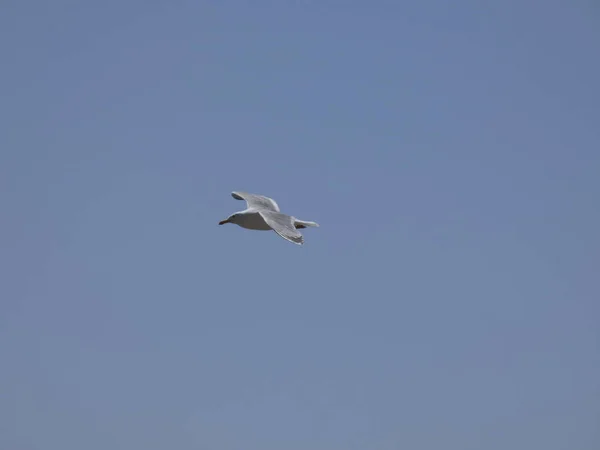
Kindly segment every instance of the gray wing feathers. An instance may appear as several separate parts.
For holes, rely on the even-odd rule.
[[[304,239],[301,233],[296,230],[293,217],[281,213],[270,211],[259,211],[260,214],[268,225],[279,235],[289,241],[301,245],[304,243]]]
[[[238,200],[246,200],[248,208],[252,208],[261,209],[278,212],[280,211],[279,207],[276,202],[272,199],[261,195],[252,194],[244,192],[232,192],[232,197]]]

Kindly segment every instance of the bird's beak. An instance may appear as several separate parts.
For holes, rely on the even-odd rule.
[[[222,225],[227,223],[230,221],[227,219],[221,221],[220,220],[219,225]]]

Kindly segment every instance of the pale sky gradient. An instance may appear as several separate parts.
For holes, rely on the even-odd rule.
[[[597,450],[600,446],[600,8],[595,1],[534,0],[310,1],[6,1],[0,9],[0,448],[8,450],[395,450]],[[254,232],[216,223],[244,205],[229,196],[236,189],[273,196],[284,211],[322,225],[305,231],[306,245],[300,248],[269,232]]]

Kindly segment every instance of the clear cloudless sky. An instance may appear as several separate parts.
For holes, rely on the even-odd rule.
[[[0,448],[7,450],[254,450],[467,450],[594,450],[600,448],[600,198],[600,8],[595,1],[529,0],[313,1],[28,1],[6,0],[0,10]],[[217,222],[245,205],[229,196],[236,189],[275,197],[284,212],[320,223],[321,228],[304,230],[306,245],[297,247],[271,232],[255,232]]]

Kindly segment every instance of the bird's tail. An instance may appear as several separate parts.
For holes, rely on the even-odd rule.
[[[316,222],[308,221],[304,221],[297,219],[294,220],[295,227],[296,229],[300,229],[308,227],[319,227],[319,226]]]

